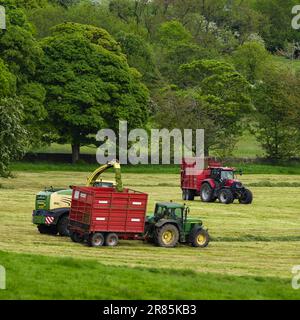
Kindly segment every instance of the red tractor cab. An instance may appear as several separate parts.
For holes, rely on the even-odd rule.
[[[183,200],[194,200],[195,196],[200,196],[203,202],[213,202],[218,199],[220,203],[227,204],[233,203],[235,199],[238,199],[241,204],[251,204],[253,200],[252,192],[243,185],[240,181],[235,178],[237,172],[234,168],[224,167],[219,163],[211,160],[207,161],[204,169],[196,168],[196,159],[183,159],[181,166],[181,182],[182,196]]]

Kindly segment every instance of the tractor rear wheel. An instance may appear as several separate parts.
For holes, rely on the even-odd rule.
[[[156,241],[159,246],[161,247],[165,247],[169,248],[174,247],[177,245],[179,238],[179,232],[177,227],[171,224],[166,224],[159,229],[158,229]]]
[[[102,233],[93,233],[95,234],[91,234],[88,240],[88,245],[92,247],[98,247],[103,246],[103,245],[105,241],[104,237]]]
[[[60,236],[70,236],[70,232],[68,228],[69,220],[68,215],[63,215],[59,220],[57,224],[57,226],[58,232]]]
[[[107,246],[114,247],[112,246],[117,246],[119,241],[118,236],[116,233],[109,233],[106,237],[105,241],[105,245]]]
[[[232,191],[229,189],[222,189],[219,193],[219,198],[218,196],[220,203],[225,204],[229,204],[233,203],[234,199],[234,197]]]
[[[192,238],[191,243],[193,247],[198,247],[203,248],[208,246],[210,240],[209,235],[207,231],[203,229],[199,229],[201,230],[198,230],[192,235],[191,240]]]
[[[203,202],[211,202],[215,201],[214,195],[214,191],[212,187],[207,183],[204,183],[201,188],[200,193],[201,198]]]
[[[239,200],[240,203],[243,204],[251,204],[253,200],[253,196],[252,192],[248,189],[245,189]]]

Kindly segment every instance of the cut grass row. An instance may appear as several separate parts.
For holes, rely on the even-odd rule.
[[[300,299],[300,293],[292,289],[290,279],[281,279],[269,277],[227,276],[218,274],[197,272],[193,271],[193,266],[185,270],[161,269],[156,265],[151,268],[139,268],[110,266],[104,265],[95,260],[86,260],[70,258],[63,258],[11,253],[0,251],[0,264],[5,266],[7,274],[7,290],[0,290],[0,299],[151,299],[272,299]]]

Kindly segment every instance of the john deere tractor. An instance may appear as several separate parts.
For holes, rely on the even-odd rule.
[[[169,202],[167,203],[157,203],[155,209],[154,215],[147,217],[145,228],[145,238],[150,242],[155,243],[159,246],[164,247],[174,247],[179,243],[183,243],[190,244],[194,247],[205,248],[209,243],[209,235],[207,230],[203,226],[202,221],[198,218],[188,218],[189,208],[184,205]]]
[[[58,233],[62,236],[69,236],[68,224],[69,222],[69,212],[71,204],[72,192],[72,188],[66,189],[56,189],[52,187],[39,192],[36,196],[35,209],[33,212],[33,223],[37,225],[39,232],[43,234],[51,234],[55,235]],[[123,189],[121,177],[121,170],[119,162],[117,160],[113,160],[95,170],[87,179],[86,186],[103,187],[109,187],[116,186],[116,189],[121,191]],[[115,179],[117,183],[100,179],[100,176],[103,172],[112,167],[115,169]]]

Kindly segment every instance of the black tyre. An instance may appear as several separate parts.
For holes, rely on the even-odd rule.
[[[214,195],[214,191],[212,187],[207,183],[204,183],[201,187],[200,192],[200,196],[202,201],[205,202],[211,202],[215,201]]]
[[[95,233],[91,235],[90,236],[88,241],[88,245],[92,247],[98,247],[103,246],[105,241],[104,236],[102,233]]]
[[[157,233],[156,243],[161,247],[165,247],[169,248],[174,247],[177,245],[179,238],[179,232],[176,226],[175,226],[171,224],[166,224],[159,229]]]
[[[42,234],[50,234],[50,227],[45,225],[38,225],[37,227],[38,231]]]
[[[241,196],[241,198],[239,200],[240,203],[243,204],[251,204],[253,200],[253,196],[252,192],[248,189],[245,189]]]
[[[83,236],[82,236],[77,232],[71,232],[70,235],[72,241],[76,243],[82,243],[84,240]]]
[[[220,203],[225,204],[229,204],[233,203],[234,199],[234,197],[232,191],[229,189],[222,189],[219,193],[218,200],[219,198]]]
[[[116,233],[109,233],[106,237],[105,241],[105,245],[107,246],[114,247],[112,246],[117,246],[119,241],[118,236]]]
[[[188,189],[187,192],[187,200],[192,201],[194,201],[195,194],[194,190],[192,190]]]
[[[66,215],[61,216],[57,224],[57,229],[60,236],[70,236],[70,232],[68,228],[69,220],[68,215],[64,214]]]
[[[55,235],[57,234],[57,230],[56,226],[39,225],[37,227],[39,232],[42,234]]]
[[[210,239],[209,235],[207,231],[203,229],[200,229],[193,233],[191,239],[191,244],[194,248],[195,247],[203,248],[208,246]]]

